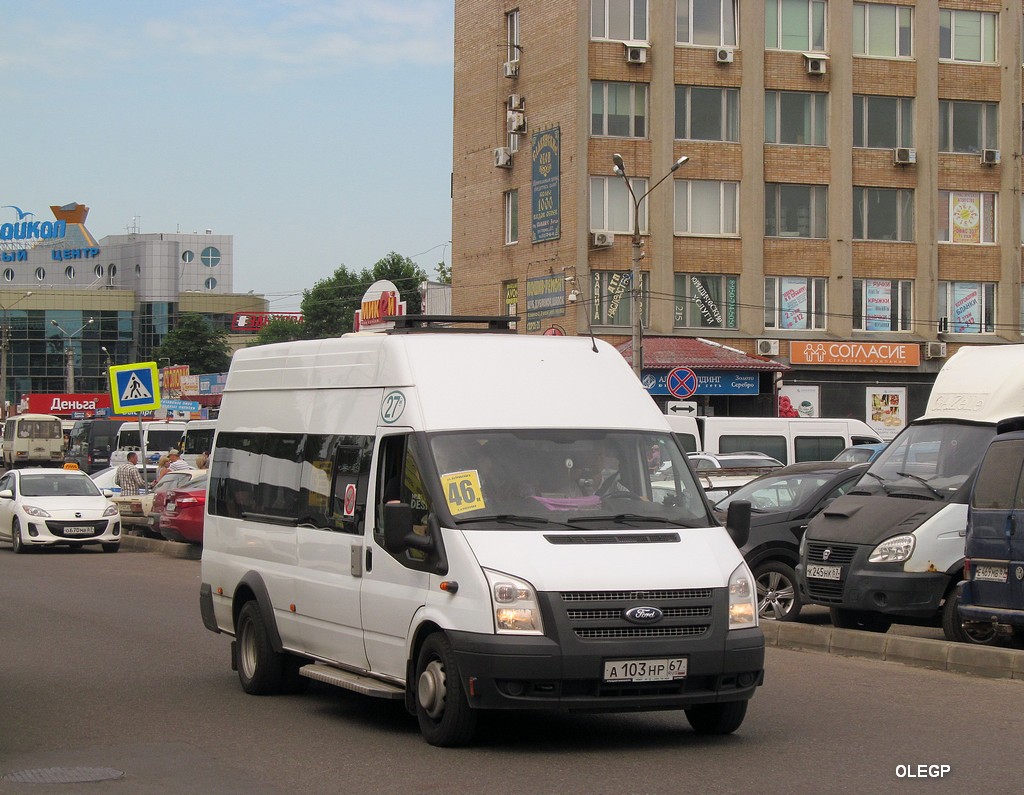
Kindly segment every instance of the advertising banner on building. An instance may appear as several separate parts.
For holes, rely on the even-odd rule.
[[[560,236],[560,127],[555,127],[533,133],[531,148],[532,174],[531,186],[532,200],[531,229],[533,243],[557,240]]]
[[[905,426],[907,421],[906,408],[906,401],[907,391],[905,387],[867,387],[866,392],[866,399],[867,423],[878,435],[882,439],[887,441],[893,439]]]
[[[790,341],[790,363],[796,365],[857,365],[886,366],[918,366],[920,362],[920,345],[909,343],[884,343],[813,341],[795,341]]]
[[[892,282],[888,280],[878,280],[868,279],[864,281],[865,301],[865,328],[869,331],[891,331],[892,300]]]
[[[980,193],[966,193],[952,192],[951,197],[951,228],[950,243],[981,243],[981,220]]]
[[[696,388],[693,394],[698,395],[759,395],[759,374],[755,372],[750,373],[731,371],[700,370],[696,372]],[[653,370],[643,369],[641,382],[650,395],[671,395],[667,382],[670,370]]]
[[[980,283],[954,282],[953,287],[953,304],[952,333],[976,333],[980,330],[981,316],[981,287]]]
[[[784,385],[779,388],[778,407],[778,416],[791,418],[804,417],[820,417],[820,394],[818,386],[796,385]]]
[[[782,299],[781,327],[785,329],[802,328],[807,328],[808,288],[808,282],[807,278],[783,277],[781,281]]]
[[[565,312],[565,278],[560,275],[549,275],[530,279],[526,281],[527,299],[527,332],[539,331],[541,327],[541,320],[553,317],[562,317]]]

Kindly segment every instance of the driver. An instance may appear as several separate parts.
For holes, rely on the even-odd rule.
[[[613,493],[628,492],[627,488],[622,484],[619,469],[619,460],[612,446],[606,440],[597,444],[589,456],[585,459],[577,477],[573,479],[572,488],[575,496],[606,496]]]

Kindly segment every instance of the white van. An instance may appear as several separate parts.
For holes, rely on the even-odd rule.
[[[63,466],[65,443],[61,419],[53,415],[28,413],[8,417],[4,427],[2,451],[3,457],[3,464],[6,469],[28,466]]]
[[[194,468],[198,457],[204,453],[208,455],[212,453],[214,437],[216,426],[216,420],[192,420],[187,423],[181,442],[181,448],[182,458],[189,466]]]
[[[761,452],[786,464],[813,461],[831,460],[846,447],[862,444],[875,444],[881,441],[875,432],[863,421],[851,419],[815,418],[736,417],[681,417],[668,415],[668,422],[686,450],[712,453]]]
[[[835,626],[885,632],[897,618],[940,623],[949,640],[987,644],[999,640],[992,628],[964,628],[957,611],[956,584],[962,579],[969,496],[980,463],[999,422],[1024,415],[1024,345],[964,346],[948,359],[936,377],[924,415],[913,421],[887,446],[854,487],[811,520],[805,533],[797,576],[803,600],[829,607]]]
[[[724,528],[717,525],[669,427],[620,354],[608,344],[586,338],[400,329],[241,349],[232,359],[217,423],[205,520],[200,602],[205,627],[234,636],[231,660],[246,693],[297,692],[307,677],[372,696],[404,701],[430,744],[445,746],[469,743],[479,709],[602,711],[682,709],[699,733],[728,733],[738,728],[763,674],[764,646],[751,574],[738,551],[749,529],[749,502],[740,506]],[[648,461],[653,451],[674,465],[672,480],[655,482]]]
[[[154,463],[172,448],[179,448],[187,423],[183,421],[156,421],[147,421],[142,424],[147,461],[142,463]],[[140,451],[139,425],[137,421],[129,421],[122,424],[117,433],[117,446],[110,456],[110,466],[116,466],[126,463],[128,451]]]

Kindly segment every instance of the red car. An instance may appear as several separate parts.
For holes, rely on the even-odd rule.
[[[203,531],[208,477],[204,475],[190,482],[187,488],[174,489],[167,493],[166,502],[159,521],[159,532],[168,540],[181,542],[201,544],[203,540]]]

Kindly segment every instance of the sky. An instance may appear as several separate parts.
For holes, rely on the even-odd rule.
[[[42,220],[51,219],[50,206],[78,202],[90,207],[86,228],[98,239],[137,228],[141,233],[212,232],[234,236],[234,291],[265,293],[272,311],[295,311],[303,291],[343,266],[358,273],[394,251],[415,261],[432,279],[441,260],[450,265],[453,59],[453,4],[452,0],[172,0],[160,4],[137,0],[0,0],[3,45],[0,49],[3,161],[0,171],[0,205],[14,205]]]

